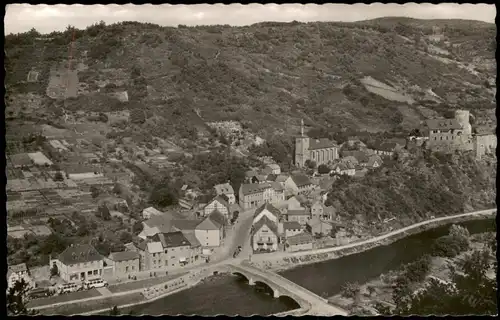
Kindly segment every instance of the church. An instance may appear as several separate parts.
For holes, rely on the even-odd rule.
[[[314,161],[318,166],[321,164],[326,164],[339,158],[339,146],[333,141],[326,138],[316,139],[312,139],[304,135],[304,123],[301,119],[301,127],[300,136],[296,137],[295,144],[295,163],[297,167],[304,167],[307,160]]]

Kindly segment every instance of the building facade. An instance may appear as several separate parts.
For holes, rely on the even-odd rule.
[[[239,201],[240,207],[244,210],[260,207],[262,205],[266,203],[271,203],[275,204],[281,202],[279,201],[284,201],[285,195],[284,189],[280,183],[276,182],[267,182],[263,183],[241,184],[239,191]]]
[[[313,248],[313,243],[314,239],[313,239],[312,235],[306,232],[302,232],[302,233],[297,234],[290,237],[286,239],[286,251],[292,252],[308,250],[312,250]]]
[[[12,288],[16,283],[16,282],[21,280],[22,278],[28,285],[28,287],[34,287],[34,282],[25,263],[20,264],[11,266],[8,267],[7,276],[7,284],[8,288]]]
[[[90,245],[84,244],[79,245],[72,245],[62,252],[57,258],[50,261],[51,268],[56,264],[60,278],[67,282],[76,282],[102,278],[104,263],[104,258],[99,254],[95,248]]]
[[[476,158],[481,159],[481,157],[485,155],[490,153],[494,154],[496,151],[497,142],[497,138],[495,134],[486,134],[480,133],[482,134],[476,134],[474,137],[474,151]]]
[[[125,251],[121,252],[116,252],[110,253],[108,258],[112,263],[113,275],[118,278],[126,278],[135,274],[140,271],[140,253],[133,251]]]
[[[339,158],[339,149],[338,145],[334,142],[327,139],[312,139],[304,135],[304,124],[302,119],[301,121],[301,129],[300,136],[296,138],[295,143],[295,162],[296,166],[300,167],[304,167],[307,161],[314,161],[318,165],[322,164],[326,164]]]
[[[230,215],[230,206],[228,202],[220,196],[217,196],[217,197],[213,199],[204,207],[203,211],[203,215],[204,217],[209,216],[212,212],[217,211],[223,214],[225,218],[229,220],[231,218]]]
[[[234,189],[233,188],[229,182],[228,182],[224,184],[219,184],[215,186],[214,187],[217,196],[225,195],[228,199],[228,202],[231,206],[231,204],[235,204],[236,201]]]
[[[266,216],[262,218],[257,222],[253,225],[252,232],[251,241],[253,250],[256,251],[266,250],[267,251],[278,251],[279,238],[278,229],[276,224]]]
[[[470,115],[468,110],[456,110],[454,119],[431,119],[427,120],[423,131],[428,137],[426,144],[428,148],[436,151],[449,152],[456,150],[473,150],[472,129],[469,120]]]

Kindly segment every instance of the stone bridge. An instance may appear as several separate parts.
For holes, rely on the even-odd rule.
[[[240,275],[246,278],[251,286],[258,282],[264,284],[272,290],[275,298],[282,296],[287,296],[295,301],[300,305],[300,309],[298,309],[278,314],[279,316],[292,315],[306,315],[329,316],[340,315],[347,316],[348,312],[335,306],[329,305],[327,300],[293,282],[275,273],[264,271],[243,263],[242,265],[231,264],[225,265],[231,273]]]

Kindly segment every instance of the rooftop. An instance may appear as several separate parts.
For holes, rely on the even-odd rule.
[[[266,216],[264,216],[254,224],[254,230],[257,231],[261,229],[264,225],[266,226],[272,231],[276,234],[278,233],[278,228],[276,224]]]
[[[117,262],[120,261],[125,261],[139,259],[140,256],[139,253],[138,253],[134,251],[123,251],[121,252],[114,252],[110,253],[109,258],[109,259]]]
[[[283,227],[285,230],[289,230],[300,229],[302,228],[299,222],[295,221],[285,221],[287,222],[283,222]]]
[[[103,259],[103,258],[96,249],[92,246],[88,244],[78,244],[76,245],[72,245],[65,250],[58,256],[58,260],[62,262],[63,264],[68,265],[88,262],[99,261]]]
[[[28,270],[27,267],[26,263],[20,263],[22,264],[13,265],[8,268],[10,272],[17,273],[26,272]]]
[[[461,125],[460,125],[456,119],[428,119],[426,122],[427,127],[431,130],[455,130],[462,129]]]
[[[161,233],[160,233],[150,238],[154,241],[159,242],[160,242],[164,248],[178,247],[185,246],[190,246],[191,244],[181,231],[175,231],[177,232]]]
[[[309,215],[309,213],[304,209],[296,209],[294,210],[289,210],[287,211],[287,215],[292,216],[305,215]]]
[[[327,138],[314,139],[310,138],[309,141],[309,150],[313,150],[331,148],[338,147],[335,141],[330,140]]]
[[[292,179],[298,187],[306,186],[312,184],[310,180],[307,176],[300,174],[296,175],[294,175],[293,174]]]
[[[232,186],[231,186],[229,182],[224,184],[219,184],[215,186],[214,187],[218,195],[219,194],[234,194],[234,190]]]
[[[195,230],[196,228],[201,222],[200,220],[171,220],[172,226],[181,231],[190,230]]]
[[[255,211],[254,216],[255,217],[257,217],[262,211],[266,210],[278,218],[280,215],[280,211],[276,207],[269,203],[265,203]]]

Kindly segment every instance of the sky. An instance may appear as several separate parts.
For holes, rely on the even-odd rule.
[[[237,4],[225,5],[221,4],[211,5],[207,4],[185,5],[47,5],[12,4],[7,5],[4,22],[6,34],[24,32],[34,28],[41,33],[49,33],[53,31],[64,31],[69,24],[81,30],[101,20],[109,24],[124,21],[134,21],[155,23],[162,26],[193,25],[227,24],[236,26],[247,25],[259,22],[268,21],[290,22],[294,20],[302,22],[319,21],[338,21],[349,22],[370,19],[387,16],[396,16],[423,19],[462,19],[477,20],[494,23],[496,12],[495,6],[491,4],[460,4],[444,3],[435,5],[427,3],[422,4],[408,3],[403,5],[374,3],[369,5],[361,4],[327,4],[323,5],[309,4],[286,4],[282,5],[272,4],[255,4],[243,5]]]

